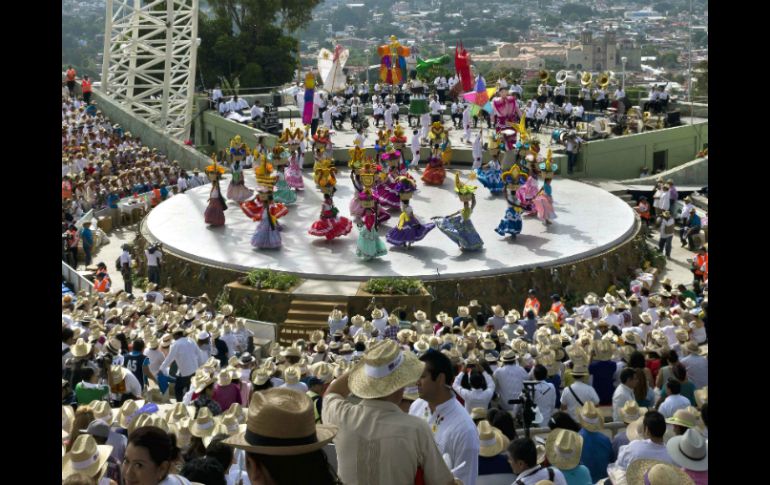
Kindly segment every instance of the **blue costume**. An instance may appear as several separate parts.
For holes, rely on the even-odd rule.
[[[478,168],[476,171],[479,182],[493,194],[498,194],[502,192],[504,188],[504,185],[502,179],[502,171],[499,164],[496,160],[493,159],[488,162],[486,169]]]

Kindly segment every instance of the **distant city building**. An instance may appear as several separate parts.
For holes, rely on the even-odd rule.
[[[496,54],[484,55],[474,55],[473,60],[477,62],[491,62],[503,67],[519,69],[545,69],[545,60],[541,57],[527,53],[522,53],[520,48],[512,44],[504,44],[499,46]]]
[[[581,39],[578,45],[568,48],[566,64],[569,70],[589,70],[596,72],[609,70],[618,72],[622,70],[622,57],[627,57],[626,70],[631,71],[641,70],[641,48],[635,45],[632,39],[625,38],[617,41],[615,30],[609,30],[601,37],[594,40],[592,32],[588,31],[581,32]]]

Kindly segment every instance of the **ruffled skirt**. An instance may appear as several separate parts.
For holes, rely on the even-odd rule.
[[[475,229],[470,219],[466,220],[460,215],[442,218],[437,221],[436,227],[459,246],[463,250],[470,250],[468,251],[480,250],[483,246],[483,242],[480,236]]]
[[[322,218],[314,222],[308,232],[313,236],[324,237],[329,240],[349,234],[352,229],[352,222],[348,219],[344,217],[340,217],[336,218]]]
[[[262,249],[273,249],[281,247],[281,236],[278,228],[273,229],[270,224],[268,218],[263,218],[258,225],[256,231],[251,239],[252,246]]]
[[[503,219],[495,230],[501,236],[511,235],[515,236],[521,233],[523,224],[521,217],[514,209],[508,208],[505,214],[505,218]]]
[[[375,187],[372,193],[382,207],[389,209],[396,209],[400,208],[400,198],[399,194],[395,189],[395,183],[385,182]]]
[[[279,180],[276,185],[276,189],[273,197],[275,202],[286,204],[294,204],[297,199],[297,194],[293,189],[289,187],[288,183],[284,180]]]
[[[477,169],[476,171],[478,180],[483,186],[490,190],[491,193],[496,194],[503,192],[504,185],[502,179],[502,170],[490,170],[492,169],[485,170]]]
[[[284,172],[285,177],[287,185],[297,190],[304,190],[304,184],[302,176],[302,171],[299,165],[293,164],[291,163],[285,167]]]
[[[206,224],[216,227],[225,225],[224,206],[219,198],[210,198],[206,209],[204,213],[204,220]]]
[[[354,195],[349,205],[349,211],[351,216],[357,220],[362,218],[364,214],[364,209],[359,198],[355,195]],[[391,218],[391,216],[387,210],[387,209],[380,205],[378,207],[378,224],[381,224]]]
[[[363,224],[359,226],[359,235],[357,243],[356,256],[365,260],[369,260],[386,255],[387,254],[387,250],[386,246],[379,236],[378,232],[374,228],[368,229]]]
[[[389,230],[386,236],[387,242],[395,246],[404,246],[408,243],[413,243],[422,240],[430,231],[436,227],[435,223],[422,224],[413,216],[410,221],[406,222],[401,230],[397,226]]]
[[[557,217],[554,211],[551,198],[544,194],[539,194],[533,201],[533,207],[537,214],[538,219],[542,221],[555,219]]]
[[[426,185],[441,185],[444,183],[446,176],[446,172],[445,168],[441,165],[434,166],[429,164],[425,170],[421,178]]]
[[[226,194],[227,198],[231,200],[235,201],[239,203],[244,201],[250,198],[253,194],[253,190],[246,187],[242,179],[238,182],[231,182],[228,187]]]

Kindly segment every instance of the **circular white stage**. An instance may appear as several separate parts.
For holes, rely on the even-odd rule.
[[[452,278],[510,273],[540,266],[559,265],[593,256],[619,244],[633,235],[635,217],[632,208],[621,199],[597,187],[565,179],[556,179],[553,183],[554,207],[558,218],[548,227],[534,217],[524,217],[522,233],[514,240],[499,236],[494,230],[504,215],[507,205],[502,194],[494,196],[482,185],[477,190],[477,205],[472,218],[474,225],[484,241],[484,250],[477,252],[463,252],[436,228],[409,250],[388,245],[388,254],[379,260],[363,261],[355,256],[358,232],[355,226],[349,235],[330,241],[309,235],[307,231],[319,216],[322,196],[313,183],[312,173],[306,169],[304,176],[305,190],[298,193],[297,202],[289,207],[289,214],[281,218],[283,247],[276,250],[257,250],[249,243],[258,223],[251,221],[234,201],[228,201],[225,227],[212,228],[205,225],[203,216],[211,185],[199,187],[165,201],[151,211],[145,222],[146,229],[152,237],[162,242],[167,250],[200,263],[246,272],[256,268],[268,268],[317,279],[362,280],[377,276],[440,277]],[[449,175],[441,187],[426,186],[419,180],[420,174],[413,173],[418,181],[418,190],[411,203],[419,220],[429,223],[430,217],[447,215],[461,209],[461,204],[454,192],[454,177]],[[354,192],[348,170],[340,170],[335,203],[341,215],[349,218],[349,202]],[[391,211],[392,217],[379,228],[381,237],[398,222],[399,211]],[[256,184],[253,170],[246,170],[246,185],[252,189]],[[221,184],[224,193],[229,183],[228,174]],[[463,180],[467,181],[467,171],[463,171]]]

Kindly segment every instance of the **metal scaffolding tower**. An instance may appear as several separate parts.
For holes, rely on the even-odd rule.
[[[171,137],[181,140],[189,138],[192,117],[197,48],[199,44],[198,34],[198,0],[106,0],[105,31],[101,86],[102,91],[137,116],[147,121]]]

